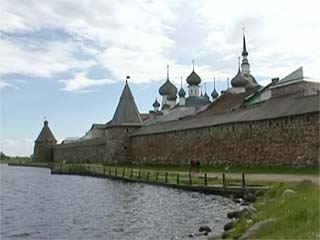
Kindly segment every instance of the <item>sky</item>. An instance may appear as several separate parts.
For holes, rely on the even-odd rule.
[[[248,55],[252,73],[261,85],[265,85],[274,77],[284,77],[302,65],[307,77],[320,78],[320,28],[319,5],[316,0],[301,1],[291,0],[246,1],[228,0],[174,0],[120,0],[116,1],[106,0],[0,0],[0,151],[11,156],[28,156],[32,154],[34,141],[37,137],[43,125],[44,117],[49,121],[49,125],[55,136],[60,141],[68,137],[83,136],[93,123],[106,123],[111,119],[117,105],[127,74],[131,77],[129,83],[140,112],[147,112],[152,109],[152,104],[156,97],[161,100],[157,90],[166,79],[166,65],[170,64],[170,78],[179,88],[182,75],[184,88],[187,87],[185,80],[192,70],[192,60],[195,60],[195,70],[206,84],[208,95],[212,92],[214,76],[217,90],[224,90],[227,86],[226,78],[232,78],[237,72],[238,65],[237,58],[242,52],[242,28],[245,27]]]

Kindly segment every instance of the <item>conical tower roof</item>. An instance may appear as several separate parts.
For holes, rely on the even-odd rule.
[[[37,143],[44,142],[52,142],[56,143],[58,141],[55,138],[48,125],[48,121],[46,119],[44,122],[44,125],[40,133],[35,142]]]
[[[140,125],[142,121],[141,120],[139,112],[128,84],[126,80],[126,83],[121,95],[118,105],[112,120],[111,125],[120,125],[124,126],[129,125]]]

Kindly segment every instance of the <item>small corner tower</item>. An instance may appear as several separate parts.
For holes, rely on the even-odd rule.
[[[45,120],[44,125],[38,137],[35,141],[33,157],[33,161],[36,162],[52,162],[53,160],[53,150],[57,142],[57,141],[54,136],[49,127],[48,122],[49,121]]]

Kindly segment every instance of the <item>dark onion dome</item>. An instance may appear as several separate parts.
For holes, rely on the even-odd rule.
[[[157,98],[153,104],[153,107],[160,107],[160,104],[157,100]]]
[[[243,73],[244,77],[249,81],[249,85],[255,86],[259,85],[257,81],[256,80],[253,75],[249,74],[247,74]]]
[[[197,73],[193,70],[189,76],[188,76],[186,81],[187,81],[188,84],[193,85],[197,85],[201,83],[201,79]]]
[[[159,93],[161,96],[168,95],[176,95],[177,93],[177,89],[174,84],[171,83],[169,79],[167,79],[165,83],[159,88]]]
[[[172,101],[176,101],[177,98],[176,93],[174,94],[172,94],[167,97],[167,100]]]
[[[186,95],[186,93],[184,89],[182,88],[181,88],[178,93],[179,97],[185,97]]]
[[[205,92],[204,96],[202,96],[210,101],[210,99],[207,93]]]
[[[211,94],[212,99],[214,99],[218,97],[219,95],[217,91],[216,90],[215,88]]]
[[[235,77],[231,80],[231,83],[232,87],[245,87],[249,82],[245,77],[240,70],[240,69],[239,67],[238,72]]]

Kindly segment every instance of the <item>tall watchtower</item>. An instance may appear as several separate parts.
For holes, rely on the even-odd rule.
[[[107,140],[105,161],[111,163],[130,163],[132,159],[130,145],[130,137],[133,132],[141,126],[142,121],[137,107],[133,96],[127,81],[126,82],[113,118],[106,128],[106,136]]]
[[[49,127],[48,122],[49,121],[45,120],[44,125],[38,137],[35,141],[33,157],[33,161],[38,162],[49,162],[53,161],[53,149],[57,142],[57,141],[54,136]]]

